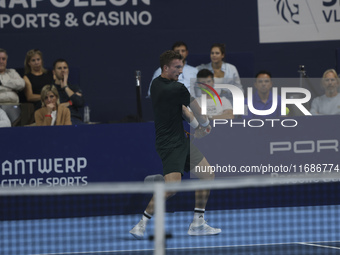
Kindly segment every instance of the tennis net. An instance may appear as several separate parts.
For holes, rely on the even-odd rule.
[[[338,254],[340,249],[340,229],[339,214],[340,210],[339,183],[334,176],[315,177],[283,181],[271,178],[246,177],[211,181],[188,180],[181,183],[97,183],[82,187],[1,188],[0,195],[2,216],[0,232],[1,238],[1,254],[11,255],[44,254],[97,254],[155,254],[159,255],[170,254],[279,254]],[[221,233],[214,235],[188,235],[189,225],[193,221],[195,204],[195,190],[211,190],[204,217],[210,226],[221,229]],[[145,208],[153,194],[155,195],[155,214],[153,219],[149,220],[144,238],[139,241],[128,233],[139,221]],[[164,198],[165,192],[178,192],[166,202]]]

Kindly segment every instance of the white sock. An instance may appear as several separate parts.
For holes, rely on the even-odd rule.
[[[205,222],[204,217],[205,209],[199,208],[195,208],[194,211],[194,217],[193,221],[194,225],[201,225]]]
[[[142,219],[145,223],[146,224],[152,217],[152,215],[148,214],[145,210],[142,217]]]

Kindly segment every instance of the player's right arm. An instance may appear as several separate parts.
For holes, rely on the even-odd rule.
[[[192,111],[195,117],[200,124],[201,126],[206,127],[208,124],[209,126],[209,120],[207,116],[201,114],[201,108],[195,98],[190,104],[190,108]]]
[[[211,127],[209,121],[209,120],[205,115],[201,115],[201,116],[205,116],[201,119],[206,122],[202,123],[204,124],[199,123],[195,117],[192,111],[189,111],[189,110],[186,106],[182,105],[182,114],[184,119],[188,122],[191,127],[195,129],[195,135],[194,133],[195,138],[201,138],[207,135],[211,132]]]
[[[182,115],[185,121],[188,121],[186,122],[191,123],[195,118],[192,112],[184,105],[182,105]]]
[[[201,114],[201,108],[195,98],[191,97],[189,92],[183,85],[182,88],[182,114],[183,118],[187,120],[191,127],[195,129],[195,136],[196,138],[200,138],[210,133],[211,129],[210,122],[207,116]],[[186,108],[186,106],[190,106],[192,113]]]

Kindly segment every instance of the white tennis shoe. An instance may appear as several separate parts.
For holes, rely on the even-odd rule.
[[[207,221],[206,221],[201,225],[197,226],[193,226],[193,223],[191,223],[189,228],[188,233],[190,235],[198,236],[203,235],[215,235],[220,233],[222,229],[210,227],[207,223]]]
[[[131,234],[137,239],[143,239],[144,237],[144,235],[146,231],[146,225],[143,220],[140,220],[138,224],[132,229],[128,232]]]

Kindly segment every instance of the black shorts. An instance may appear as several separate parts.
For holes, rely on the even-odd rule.
[[[198,149],[198,148],[191,143],[189,139],[186,139],[185,143],[177,147],[161,149],[156,149],[162,161],[163,167],[163,175],[165,175],[174,172],[180,172],[183,176],[184,172],[188,172],[200,163],[204,157],[202,153]]]

